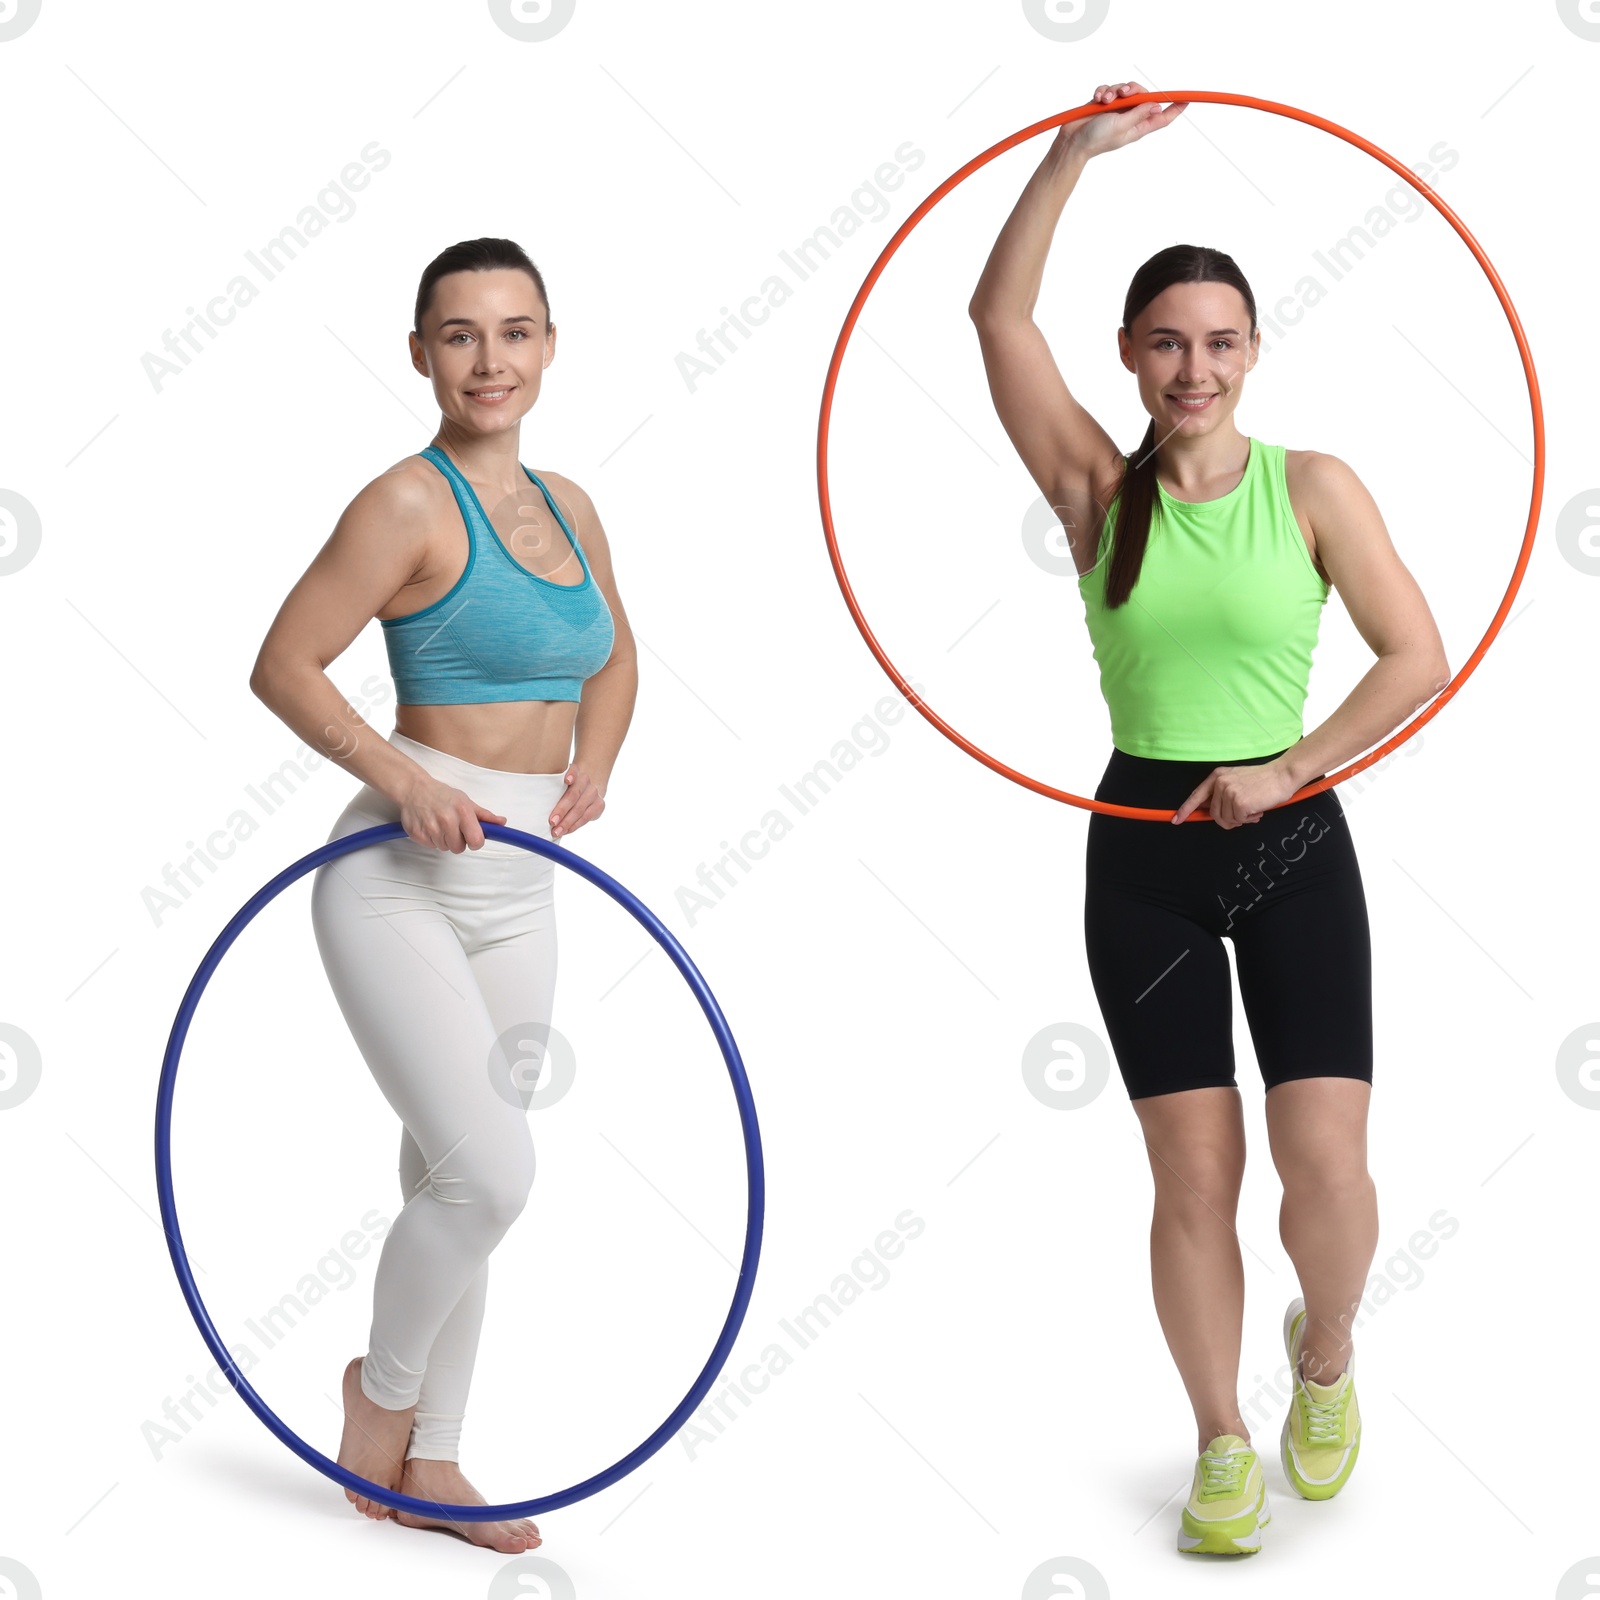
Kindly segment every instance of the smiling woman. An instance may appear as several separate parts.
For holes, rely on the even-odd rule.
[[[440,1506],[435,1519],[345,1493],[369,1517],[450,1529],[504,1553],[518,1554],[541,1542],[532,1521],[449,1521],[448,1507],[486,1504],[458,1467],[459,1440],[486,1301],[488,1257],[526,1204],[535,1168],[525,1100],[509,1090],[512,1040],[549,1037],[557,957],[553,861],[483,834],[485,820],[556,841],[599,817],[637,692],[636,655],[604,532],[590,498],[570,478],[521,466],[517,441],[557,347],[543,277],[513,241],[490,238],[457,243],[430,263],[420,282],[408,347],[415,371],[430,380],[442,419],[431,444],[382,473],[359,493],[272,623],[251,678],[252,689],[299,735],[362,782],[331,831],[330,841],[381,823],[399,823],[407,835],[319,867],[312,892],[313,927],[329,982],[369,1069],[402,1123],[400,1172],[404,1204],[382,1245],[368,1350],[343,1372],[345,1426],[337,1463],[370,1482]],[[381,623],[396,691],[396,728],[386,741],[363,721],[324,670],[374,617]]]
[[[1345,814],[1334,791],[1295,801],[1298,790],[1375,742],[1450,680],[1442,644],[1427,605],[1357,475],[1339,459],[1241,434],[1234,421],[1261,345],[1255,296],[1234,258],[1208,246],[1173,243],[1137,267],[1124,300],[1116,347],[1150,419],[1138,447],[1125,455],[1071,393],[1033,316],[1053,231],[1088,162],[1167,126],[1187,108],[1182,101],[1103,110],[1064,125],[1000,232],[970,303],[996,410],[1021,459],[1068,532],[1114,743],[1095,801],[1160,812],[1182,825],[1204,804],[1210,821],[1177,827],[1097,810],[1088,823],[1083,920],[1087,968],[1144,1139],[1155,1186],[1150,1256],[1157,1313],[1193,1408],[1199,1454],[1176,1542],[1187,1553],[1253,1554],[1269,1519],[1262,1469],[1237,1400],[1244,1274],[1234,1223],[1245,1161],[1243,1111],[1234,1071],[1229,940],[1264,1090],[1271,1153],[1283,1184],[1282,1236],[1304,1292],[1289,1303],[1283,1329],[1294,1385],[1279,1449],[1287,1478],[1308,1499],[1336,1494],[1355,1465],[1360,1439],[1350,1328],[1377,1240],[1376,1200],[1364,1144],[1372,1075],[1371,943],[1361,877]],[[1322,607],[1335,586],[1377,660],[1329,719],[1306,735],[1301,721]],[[1144,89],[1101,84],[1090,103],[1104,107]]]

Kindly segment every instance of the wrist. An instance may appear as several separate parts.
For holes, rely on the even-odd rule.
[[[1278,757],[1275,763],[1294,784],[1297,791],[1312,780],[1308,770],[1308,764],[1302,752],[1303,740]]]
[[[571,766],[584,774],[592,781],[603,797],[607,789],[611,773],[609,767],[591,763],[580,755],[575,755]]]
[[[1051,153],[1057,166],[1072,165],[1080,169],[1087,163],[1091,153],[1084,150],[1078,140],[1078,131],[1084,125],[1080,123],[1063,124],[1059,131]]]
[[[395,804],[403,806],[411,799],[420,785],[434,781],[432,775],[410,757],[405,757],[409,770],[403,772],[399,778],[383,788],[382,792]]]

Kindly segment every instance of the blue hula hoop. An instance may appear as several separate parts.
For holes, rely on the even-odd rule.
[[[163,1224],[178,1281],[203,1339],[239,1395],[271,1432],[310,1465],[337,1482],[383,1505],[421,1515],[469,1521],[496,1521],[520,1518],[574,1503],[616,1483],[661,1448],[706,1396],[725,1362],[742,1324],[753,1289],[763,1232],[764,1164],[754,1103],[737,1045],[708,985],[672,933],[627,889],[590,862],[533,834],[483,821],[483,834],[555,860],[605,891],[647,929],[673,961],[700,1003],[723,1054],[738,1105],[746,1158],[748,1199],[745,1243],[732,1305],[710,1357],[683,1400],[646,1440],[612,1466],[568,1488],[518,1503],[480,1506],[442,1503],[389,1490],[339,1465],[303,1441],[267,1406],[239,1369],[218,1334],[199,1293],[182,1240],[173,1192],[171,1165],[171,1111],[178,1064],[189,1026],[209,978],[248,923],[285,888],[322,864],[372,844],[407,837],[399,823],[380,824],[329,842],[298,860],[262,887],[229,922],[203,958],[180,1004],[165,1053],[157,1101],[155,1132],[156,1175]]]

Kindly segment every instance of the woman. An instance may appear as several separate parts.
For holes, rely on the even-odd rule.
[[[1115,744],[1096,799],[1176,812],[1171,824],[1094,813],[1088,827],[1084,924],[1090,973],[1118,1064],[1145,1137],[1155,1184],[1151,1252],[1155,1308],[1195,1413],[1199,1456],[1178,1536],[1179,1549],[1230,1554],[1256,1551],[1268,1513],[1262,1470],[1237,1404],[1244,1279],[1234,1221],[1245,1156],[1241,1101],[1233,1073],[1228,937],[1260,1068],[1272,1157],[1283,1184],[1280,1232],[1303,1289],[1284,1317],[1293,1392],[1279,1445],[1286,1477],[1302,1496],[1324,1500],[1344,1486],[1360,1445],[1350,1329],[1377,1241],[1376,1199],[1364,1152],[1372,1069],[1369,932],[1358,864],[1336,790],[1286,805],[1296,791],[1365,751],[1450,680],[1442,644],[1423,595],[1395,552],[1371,496],[1342,460],[1242,436],[1233,419],[1260,345],[1252,292],[1231,257],[1198,246],[1171,246],[1143,264],[1130,285],[1117,343],[1151,421],[1130,461],[1069,393],[1032,315],[1053,231],[1087,161],[1170,124],[1184,104],[1103,112],[1063,126],[999,235],[970,304],[995,406],[1023,462],[1069,532]],[[1302,709],[1321,607],[1334,587],[1378,659],[1330,718],[1302,737]],[[1127,82],[1097,88],[1097,104],[1144,91]]]
[[[407,837],[341,857],[318,870],[311,899],[315,936],[338,1003],[378,1085],[403,1122],[399,1169],[405,1203],[385,1239],[375,1278],[370,1347],[343,1372],[345,1424],[338,1462],[375,1483],[439,1503],[485,1504],[458,1466],[458,1444],[485,1302],[488,1255],[524,1206],[535,1170],[531,1135],[511,1064],[522,1047],[547,1041],[556,966],[554,862],[483,834],[485,820],[559,841],[598,817],[637,694],[636,652],[613,575],[608,545],[591,500],[572,480],[519,467],[519,431],[557,346],[542,275],[511,240],[478,239],[448,248],[422,274],[410,343],[413,366],[431,380],[442,419],[429,449],[397,463],[359,492],[279,612],[262,646],[250,687],[294,730],[363,782],[328,837],[399,821]],[[375,615],[381,622],[396,690],[396,726],[386,741],[359,718],[324,672]],[[346,1490],[363,1514],[415,1527],[444,1527],[507,1554],[541,1543],[532,1521],[458,1523],[396,1511]]]

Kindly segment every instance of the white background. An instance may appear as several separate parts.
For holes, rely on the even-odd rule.
[[[549,39],[515,39],[504,6],[74,8],[53,1],[0,51],[8,214],[0,487],[38,513],[38,553],[0,578],[8,782],[0,1182],[5,1254],[2,1594],[72,1596],[138,1584],[179,1593],[618,1596],[1169,1595],[1215,1584],[1332,1597],[1369,1569],[1395,1588],[1549,1595],[1598,1548],[1585,1393],[1599,1089],[1557,1057],[1596,1033],[1591,632],[1600,591],[1590,313],[1596,7],[1123,3],[1076,41],[1049,38],[1041,6],[579,6]],[[1147,1161],[1119,1078],[1071,1108],[1049,1102],[1084,1066],[1070,1045],[1030,1091],[1023,1052],[1035,1036],[1102,1037],[1080,936],[1085,814],[988,771],[901,704],[844,607],[819,517],[814,455],[821,386],[846,309],[891,233],[944,177],[997,141],[1122,79],[1276,99],[1355,129],[1413,168],[1440,145],[1458,158],[1433,181],[1494,261],[1524,320],[1549,412],[1544,518],[1519,597],[1483,666],[1416,740],[1341,791],[1362,863],[1375,947],[1376,1080],[1370,1149],[1384,1224],[1358,1365],[1366,1432],[1358,1473],[1334,1503],[1297,1501],[1275,1461],[1281,1402],[1249,1399],[1282,1365],[1279,1318],[1293,1292],[1243,1013],[1234,1032],[1253,1153],[1238,1220],[1249,1282],[1241,1384],[1277,1511],[1261,1557],[1219,1580],[1173,1552],[1193,1425],[1149,1300]],[[675,1438],[616,1487],[542,1517],[536,1562],[368,1521],[266,1431],[218,1376],[177,1287],[158,1217],[151,1140],[157,1077],[174,1010],[209,943],[255,889],[324,839],[354,782],[325,764],[268,816],[247,792],[299,751],[246,681],[276,607],[363,483],[430,439],[438,415],[405,350],[418,274],[445,245],[482,234],[517,239],[545,272],[560,342],[520,455],[581,482],[598,504],[640,648],[640,698],[602,818],[571,842],[656,909],[712,985],[740,1043],[762,1122],[770,1197],[764,1255],[729,1381],[779,1344],[791,1362],[706,1442]],[[1146,423],[1113,337],[1132,270],[1180,239],[1232,252],[1266,312],[1315,271],[1329,292],[1268,347],[1237,414],[1247,434],[1342,455],[1370,486],[1460,668],[1503,598],[1528,515],[1533,435],[1521,363],[1495,296],[1458,235],[1380,164],[1309,126],[1250,110],[1195,105],[1168,130],[1090,166],[1057,236],[1038,313],[1071,384],[1126,449]],[[559,1027],[578,1051],[575,1087],[534,1119],[540,1169],[531,1205],[498,1251],[462,1464],[492,1501],[528,1499],[589,1476],[652,1432],[701,1368],[727,1310],[744,1231],[744,1166],[728,1077],[693,997],[638,924],[575,875],[562,875]],[[1028,555],[1038,498],[992,414],[965,299],[1048,134],[995,159],[944,200],[888,266],[843,363],[832,436],[833,503],[842,557],[884,649],[965,735],[1048,784],[1092,794],[1110,747],[1075,587]],[[179,1078],[175,1171],[184,1232],[217,1328],[261,1357],[250,1380],[317,1449],[337,1449],[339,1369],[364,1346],[375,1251],[340,1253],[368,1213],[395,1214],[397,1126],[353,1049],[315,958],[302,879],[250,928],[203,1000]],[[159,389],[141,362],[242,271],[260,294]],[[776,271],[793,295],[692,388],[677,359]],[[153,916],[143,892],[241,808],[259,825],[178,907]],[[1313,671],[1307,729],[1335,708],[1371,659],[1335,597]],[[792,829],[711,908],[688,909],[695,872],[779,808]],[[387,733],[393,705],[374,622],[330,673]],[[317,204],[336,217],[269,283],[245,257]],[[334,1288],[271,1350],[246,1325],[318,1272]],[[803,1350],[781,1326],[850,1273],[870,1284]],[[1378,206],[1398,222],[1341,280],[1314,259]],[[845,206],[861,223],[804,282],[780,259]],[[781,793],[844,741],[862,756],[804,816]],[[327,186],[374,141],[390,159],[344,200]],[[907,143],[923,158],[893,192],[862,187]],[[893,1261],[865,1255],[896,1221],[909,1238]]]

